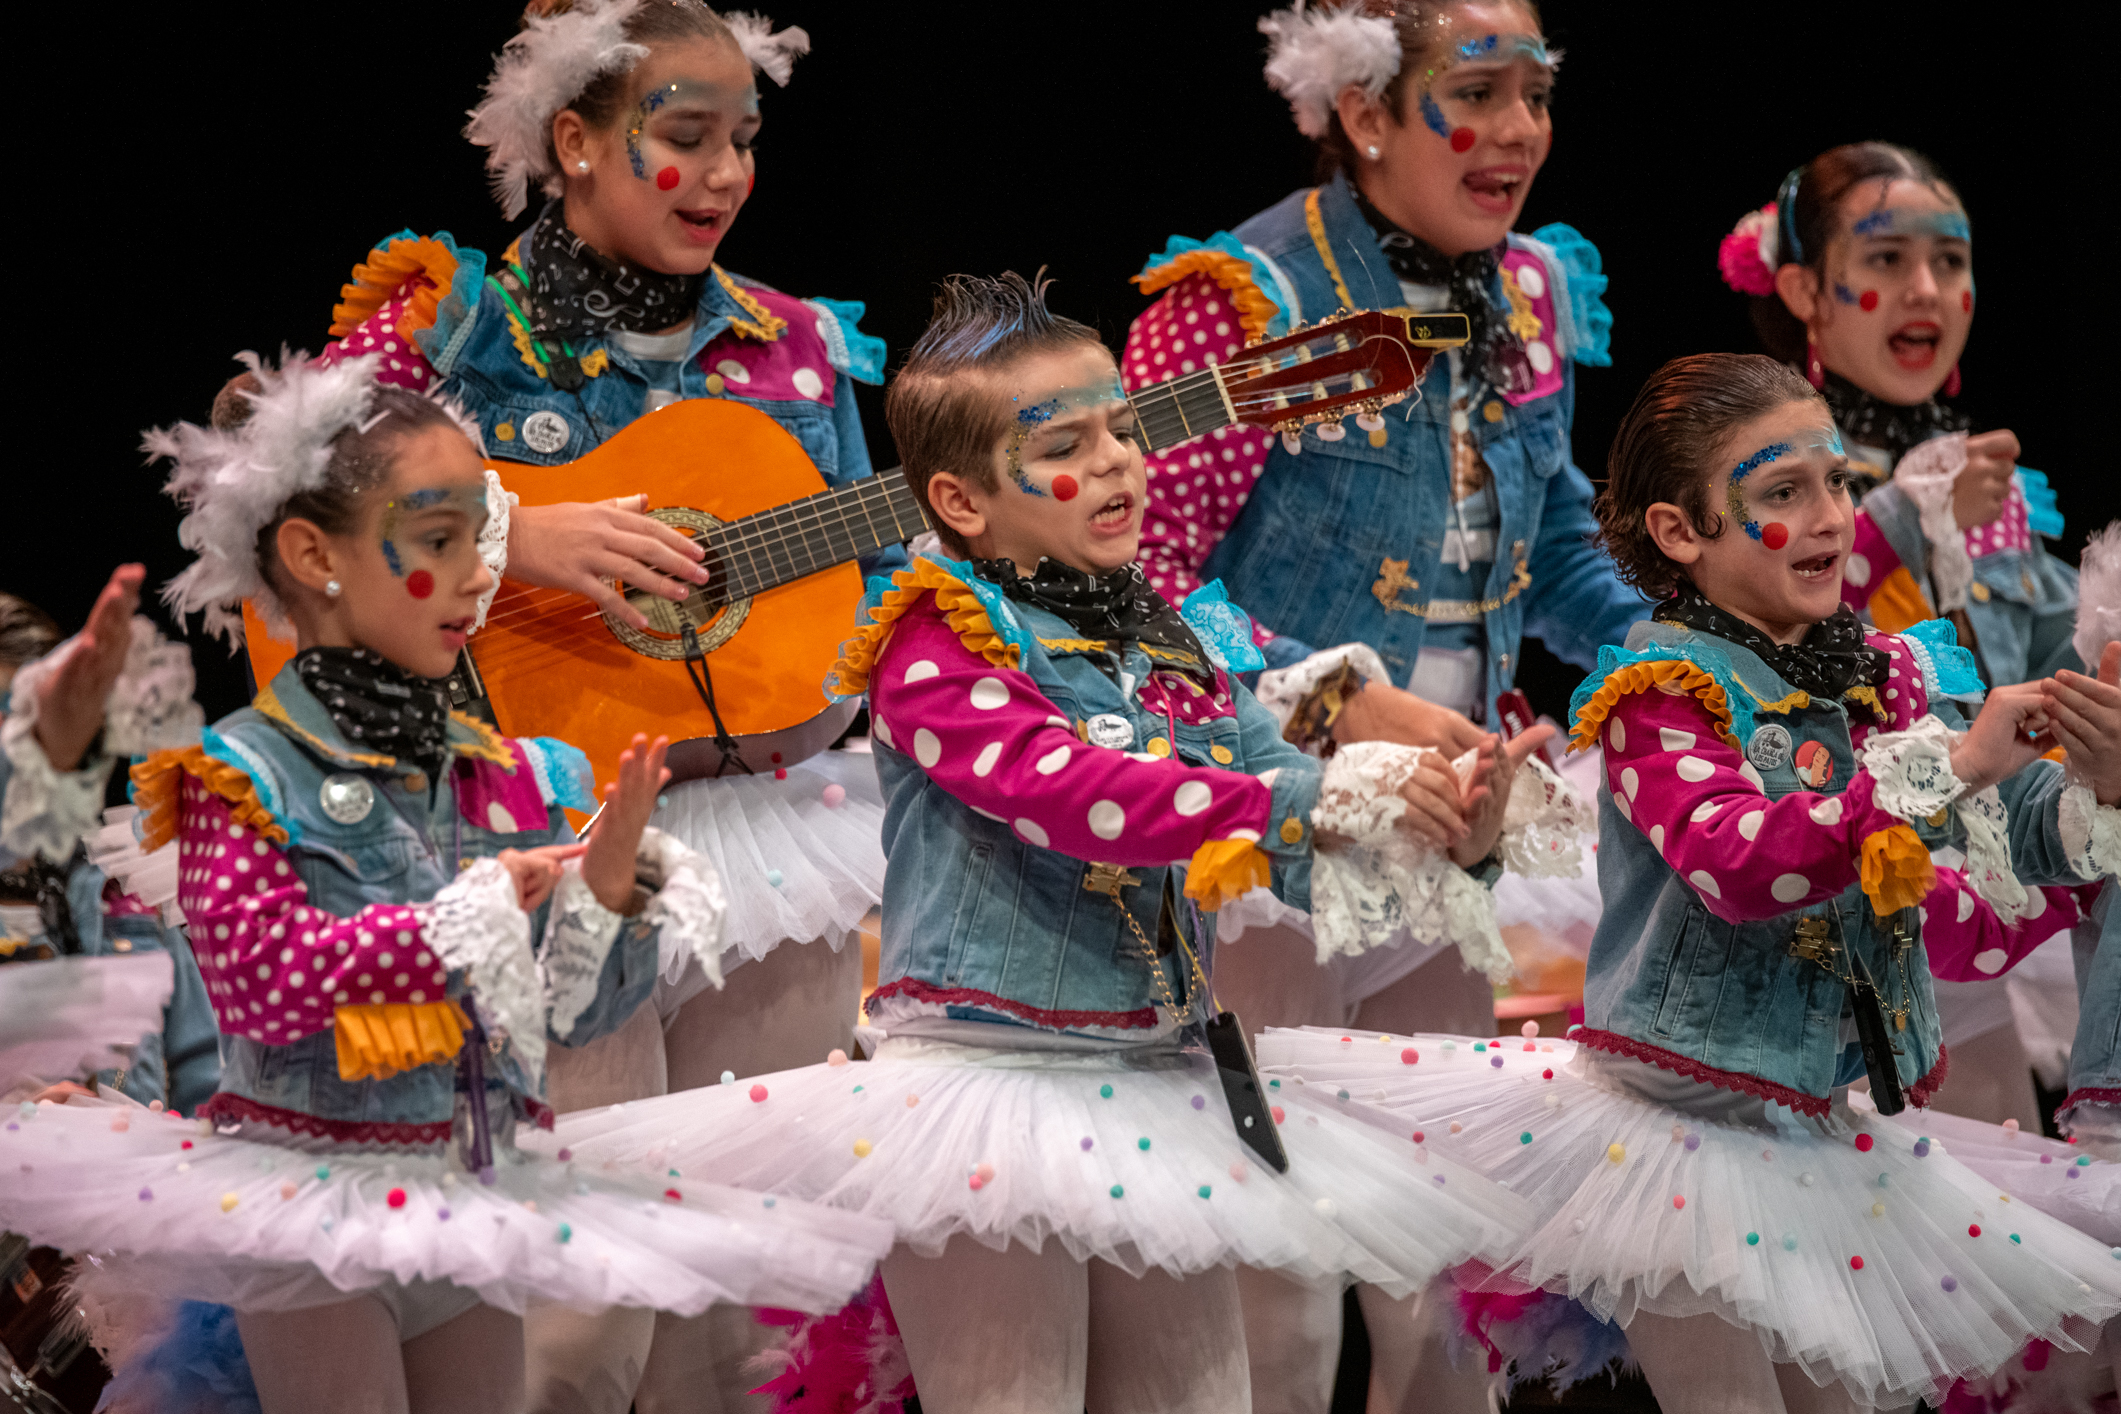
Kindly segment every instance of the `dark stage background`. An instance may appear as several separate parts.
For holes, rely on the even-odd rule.
[[[91,71],[70,79],[68,133],[17,152],[18,222],[38,226],[16,294],[16,344],[18,440],[5,481],[10,550],[0,580],[76,628],[113,563],[143,559],[157,585],[182,566],[174,512],[135,449],[143,426],[204,415],[236,349],[319,348],[339,284],[376,239],[403,227],[447,230],[496,254],[510,237],[458,128],[517,12],[503,0],[349,9],[246,2],[112,11]],[[2066,554],[2121,509],[2121,493],[2096,452],[2086,403],[2105,319],[2085,304],[2086,256],[2057,246],[2049,226],[2084,184],[2096,135],[2089,84],[1999,83],[1977,33],[1908,4],[1630,5],[1551,0],[1546,32],[1568,52],[1557,101],[1557,148],[1532,193],[1523,228],[1566,219],[1600,245],[1611,280],[1615,367],[1581,374],[1574,452],[1597,479],[1612,428],[1645,374],[1678,353],[1753,347],[1743,303],[1716,276],[1716,242],[1741,212],[1769,200],[1785,170],[1834,142],[1880,136],[1931,152],[1960,183],[1978,232],[1982,312],[1964,368],[1967,403],[1982,427],[2014,426],[2029,464],[2052,474],[2069,520]],[[815,46],[786,91],[767,88],[757,191],[721,251],[725,265],[794,292],[868,300],[866,327],[902,354],[923,324],[933,281],[950,272],[1051,267],[1057,309],[1098,324],[1115,344],[1143,302],[1125,281],[1172,231],[1200,236],[1235,223],[1310,178],[1311,151],[1260,76],[1259,0],[1244,4],[878,5],[771,0],[775,19],[809,27]],[[211,718],[240,703],[242,676],[219,647],[200,642],[201,694]],[[1580,671],[1528,653],[1528,688],[1558,716]],[[879,467],[895,463],[874,393],[864,392],[872,453]],[[24,53],[61,53],[57,32]]]

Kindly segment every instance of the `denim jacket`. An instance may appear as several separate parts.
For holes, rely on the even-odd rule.
[[[507,849],[573,842],[561,807],[588,808],[587,762],[561,742],[504,738],[460,713],[450,723],[451,768],[433,781],[414,763],[362,748],[346,738],[289,665],[252,704],[210,727],[188,761],[162,752],[133,772],[149,846],[173,831],[178,789],[197,791],[206,781],[233,810],[263,870],[285,862],[307,898],[261,899],[273,911],[277,957],[256,949],[239,956],[223,934],[194,903],[221,869],[250,869],[252,855],[238,843],[235,861],[201,860],[187,828],[182,876],[201,966],[221,1019],[225,1066],[219,1092],[201,1111],[224,1123],[257,1123],[312,1142],[433,1146],[448,1140],[458,1114],[464,1055],[439,1047],[428,1059],[345,1080],[338,1036],[349,1002],[417,1008],[465,998],[465,973],[436,966],[427,936],[396,933],[398,955],[382,951],[345,985],[374,991],[337,995],[329,1019],[306,1019],[298,1040],[275,1039],[279,1007],[306,999],[275,968],[303,969],[295,933],[336,928],[336,955],[390,944],[388,915],[364,910],[432,901],[458,873]],[[657,972],[657,931],[639,917],[625,920],[605,959],[595,999],[558,1043],[584,1044],[622,1024],[649,995]],[[480,1052],[488,1116],[504,1140],[515,1118],[551,1119],[515,1041],[494,1033],[482,1047],[474,1025],[463,1044]],[[530,937],[542,938],[548,903],[530,917]],[[320,946],[314,961],[320,973],[334,953]]]
[[[1428,607],[1452,517],[1450,432],[1452,361],[1437,357],[1414,398],[1384,411],[1383,446],[1357,431],[1330,442],[1307,426],[1294,455],[1274,439],[1263,472],[1201,574],[1225,579],[1230,595],[1291,643],[1270,647],[1270,664],[1283,667],[1317,646],[1361,640],[1377,649],[1396,682],[1405,683],[1425,642]],[[1536,268],[1543,291],[1527,306],[1543,330],[1547,366],[1533,395],[1523,397],[1476,393],[1468,432],[1493,476],[1499,516],[1492,567],[1477,605],[1486,644],[1487,703],[1514,683],[1521,635],[1532,632],[1560,656],[1586,666],[1648,611],[1640,596],[1617,580],[1609,559],[1593,545],[1592,486],[1570,457],[1576,362],[1603,362],[1607,326],[1595,248],[1564,225],[1530,239],[1512,234],[1505,265]],[[1405,298],[1375,234],[1357,209],[1343,175],[1312,191],[1299,191],[1218,238],[1255,265],[1259,285],[1278,310],[1270,336],[1297,322],[1318,322],[1339,308],[1404,309]]]
[[[882,843],[887,857],[878,1000],[900,995],[942,1004],[957,1019],[1029,1025],[1056,1031],[1128,1032],[1157,1025],[1156,1005],[1175,998],[1189,1023],[1213,1015],[1177,942],[1183,937],[1205,970],[1213,972],[1214,914],[1196,911],[1184,898],[1186,865],[1130,862],[1117,897],[1086,889],[1095,867],[1086,859],[1026,836],[1025,823],[977,808],[940,783],[935,736],[887,691],[897,681],[886,674],[872,690],[877,764],[886,810]],[[1135,781],[1105,784],[1129,819],[1145,818],[1173,796],[1172,760],[1195,769],[1188,789],[1220,792],[1249,775],[1266,778],[1269,828],[1257,845],[1270,862],[1272,890],[1296,908],[1309,907],[1311,816],[1320,783],[1320,763],[1283,741],[1279,722],[1222,666],[1212,667],[1214,704],[1195,721],[1144,704],[1171,677],[1135,643],[1095,642],[1041,607],[1009,600],[964,564],[942,564],[949,580],[911,584],[914,574],[933,574],[940,562],[919,560],[896,592],[883,580],[872,585],[871,614],[882,596],[916,606],[934,583],[968,586],[979,602],[977,616],[1008,649],[1022,676],[1001,669],[985,682],[1022,689],[994,718],[1032,709],[1045,764],[1073,772],[1097,767],[1071,755],[1114,748],[1101,762],[1124,777],[1117,753],[1132,750]],[[974,693],[972,718],[994,704]],[[1011,809],[1029,816],[1040,806],[1011,800]],[[1143,941],[1160,954],[1152,972]],[[920,681],[925,664],[915,664],[907,680]]]
[[[2085,922],[2079,924],[2073,939],[2079,994],[2080,1017],[2070,1057],[2068,1093],[2057,1115],[2066,1124],[2071,1111],[2080,1105],[2093,1104],[2121,1111],[2121,896],[2121,882],[2107,879]]]

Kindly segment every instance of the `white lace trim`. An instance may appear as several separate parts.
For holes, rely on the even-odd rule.
[[[1354,643],[1316,652],[1294,666],[1262,673],[1254,696],[1273,713],[1285,729],[1298,705],[1325,679],[1348,663],[1366,680],[1390,683],[1390,676],[1376,650],[1367,644]]]
[[[1997,788],[1993,785],[1960,798],[1953,810],[1966,833],[1965,862],[1961,870],[1975,894],[1990,904],[2001,922],[2009,926],[2030,913],[2030,895],[2013,868],[2008,839],[2008,812]]]
[[[2013,869],[2008,841],[2008,811],[1995,785],[1971,793],[1952,769],[1949,752],[1960,736],[1933,714],[1925,714],[1904,731],[1873,734],[1860,750],[1860,766],[1874,778],[1874,804],[1908,824],[1931,817],[1950,806],[1966,833],[1964,874],[1976,895],[1990,904],[2005,925],[2025,916],[2030,898]]]
[[[2058,803],[2058,823],[2070,870],[2081,878],[2092,881],[2107,875],[2121,875],[2121,808],[2099,805],[2091,788],[2072,783],[2064,789]]]
[[[488,516],[477,541],[480,558],[493,575],[495,583],[478,599],[473,632],[483,627],[507,565],[511,509],[519,503],[519,497],[504,488],[497,473],[489,467],[486,471],[486,501]]]
[[[1963,432],[1931,439],[1910,450],[1895,466],[1892,480],[1918,509],[1921,529],[1929,546],[1930,576],[1937,598],[1934,606],[1940,615],[1964,607],[1973,576],[1971,562],[1953,512],[1953,486],[1967,462],[1968,434]]]
[[[1448,940],[1456,944],[1467,966],[1498,982],[1511,975],[1512,961],[1498,930],[1492,893],[1452,862],[1395,825],[1409,807],[1398,791],[1434,751],[1386,742],[1362,742],[1341,747],[1327,763],[1313,819],[1314,829],[1335,842],[1315,853],[1311,884],[1312,924],[1320,964],[1337,954],[1358,954],[1384,945],[1402,927],[1422,941]]]
[[[487,858],[474,863],[427,903],[413,905],[425,941],[447,968],[465,970],[489,1033],[510,1040],[535,1088],[541,1088],[546,1043],[541,981],[531,943],[528,917],[518,905],[515,883],[498,860]]]
[[[177,900],[179,881],[179,845],[174,839],[152,853],[143,853],[134,823],[139,812],[135,806],[107,808],[103,813],[104,825],[83,836],[90,861],[108,876],[119,881],[120,887],[147,905],[158,910],[166,925],[182,926],[186,920]]]
[[[1527,758],[1515,778],[1498,847],[1505,869],[1524,877],[1577,877],[1582,870],[1582,840],[1597,837],[1596,807],[1535,753]]]
[[[652,827],[645,829],[636,858],[656,890],[645,913],[648,922],[659,929],[659,959],[664,977],[674,984],[683,975],[689,962],[697,959],[711,984],[721,988],[723,976],[718,959],[725,946],[725,921],[729,905],[720,878],[709,860],[674,837]]]
[[[194,700],[196,681],[188,646],[166,639],[148,617],[135,615],[131,625],[132,635],[124,665],[105,702],[105,747],[114,756],[143,756],[158,750],[180,748],[198,742],[205,721],[203,711]]]
[[[110,756],[89,757],[81,768],[64,774],[55,770],[33,733],[34,712],[11,713],[0,728],[0,744],[13,768],[0,809],[0,850],[19,856],[43,855],[49,862],[62,863],[71,855],[77,840],[96,826],[111,763]]]
[[[583,878],[579,859],[567,861],[552,897],[543,943],[538,954],[538,967],[552,1036],[566,1038],[597,996],[601,975],[612,945],[625,921],[622,915],[604,906]]]

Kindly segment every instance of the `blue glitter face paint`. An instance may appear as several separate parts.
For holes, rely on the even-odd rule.
[[[1833,286],[1834,297],[1839,303],[1852,306],[1858,304],[1858,296],[1845,285],[1836,280]]]
[[[1852,234],[1866,238],[1898,236],[1953,240],[1971,244],[1970,222],[1961,211],[1898,207],[1876,209],[1855,221],[1851,225]]]
[[[1550,85],[1562,57],[1559,51],[1549,51],[1542,37],[1535,34],[1489,32],[1446,47],[1438,63],[1421,74],[1418,107],[1424,125],[1460,152],[1469,151],[1478,137],[1470,126],[1482,117],[1486,106],[1486,95],[1462,97],[1448,89],[1439,96],[1436,90],[1459,69],[1470,66],[1493,70],[1525,59],[1539,72],[1537,78]]]
[[[431,586],[433,576],[423,566],[438,566],[447,542],[463,529],[465,541],[473,544],[487,517],[486,488],[483,481],[462,486],[420,489],[386,500],[379,529],[381,553],[392,575],[401,579],[426,574],[426,583]],[[453,512],[466,523],[463,527],[430,513],[438,511]],[[427,594],[416,592],[415,597],[425,598]]]
[[[1726,507],[1731,518],[1739,523],[1746,534],[1755,541],[1762,541],[1762,531],[1758,522],[1750,518],[1743,493],[1742,483],[1745,478],[1760,467],[1791,454],[1795,449],[1789,442],[1776,442],[1761,449],[1739,463],[1730,474],[1727,488]]]
[[[758,93],[754,83],[735,93],[725,86],[693,80],[676,80],[647,92],[628,118],[625,143],[630,170],[637,179],[650,180],[647,159],[643,152],[643,143],[651,118],[665,109],[696,109],[700,118],[723,115],[723,110],[734,107],[735,113],[729,124],[730,129],[759,116]],[[669,145],[681,155],[699,144],[688,132]],[[660,154],[665,160],[672,154]]]
[[[1079,488],[1075,479],[1064,474],[1054,478],[1050,490],[1033,479],[1023,464],[1023,448],[1028,441],[1060,417],[1077,412],[1109,409],[1113,403],[1125,403],[1125,392],[1115,376],[1108,384],[1060,389],[1037,403],[1018,407],[1005,451],[1006,462],[1012,479],[1022,493],[1037,497],[1054,496],[1061,500],[1071,500]],[[1021,393],[1011,401],[1021,403]]]
[[[1449,123],[1429,92],[1425,89],[1420,97],[1420,112],[1425,125],[1440,137],[1449,138],[1451,130]]]

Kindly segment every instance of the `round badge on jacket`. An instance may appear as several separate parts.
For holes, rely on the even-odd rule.
[[[1747,756],[1756,769],[1766,771],[1777,769],[1789,760],[1793,749],[1793,740],[1788,728],[1778,723],[1764,723],[1753,732],[1747,747]]]
[[[525,418],[521,425],[521,436],[526,445],[540,454],[553,454],[566,447],[571,437],[570,427],[562,416],[548,409],[538,411]]]
[[[1132,745],[1135,739],[1134,728],[1130,720],[1121,714],[1111,713],[1100,713],[1090,718],[1087,723],[1087,738],[1090,744],[1108,748],[1123,749]]]
[[[340,824],[354,824],[364,820],[374,806],[375,795],[373,785],[362,776],[350,773],[336,773],[326,777],[319,789],[320,805],[327,817]]]

